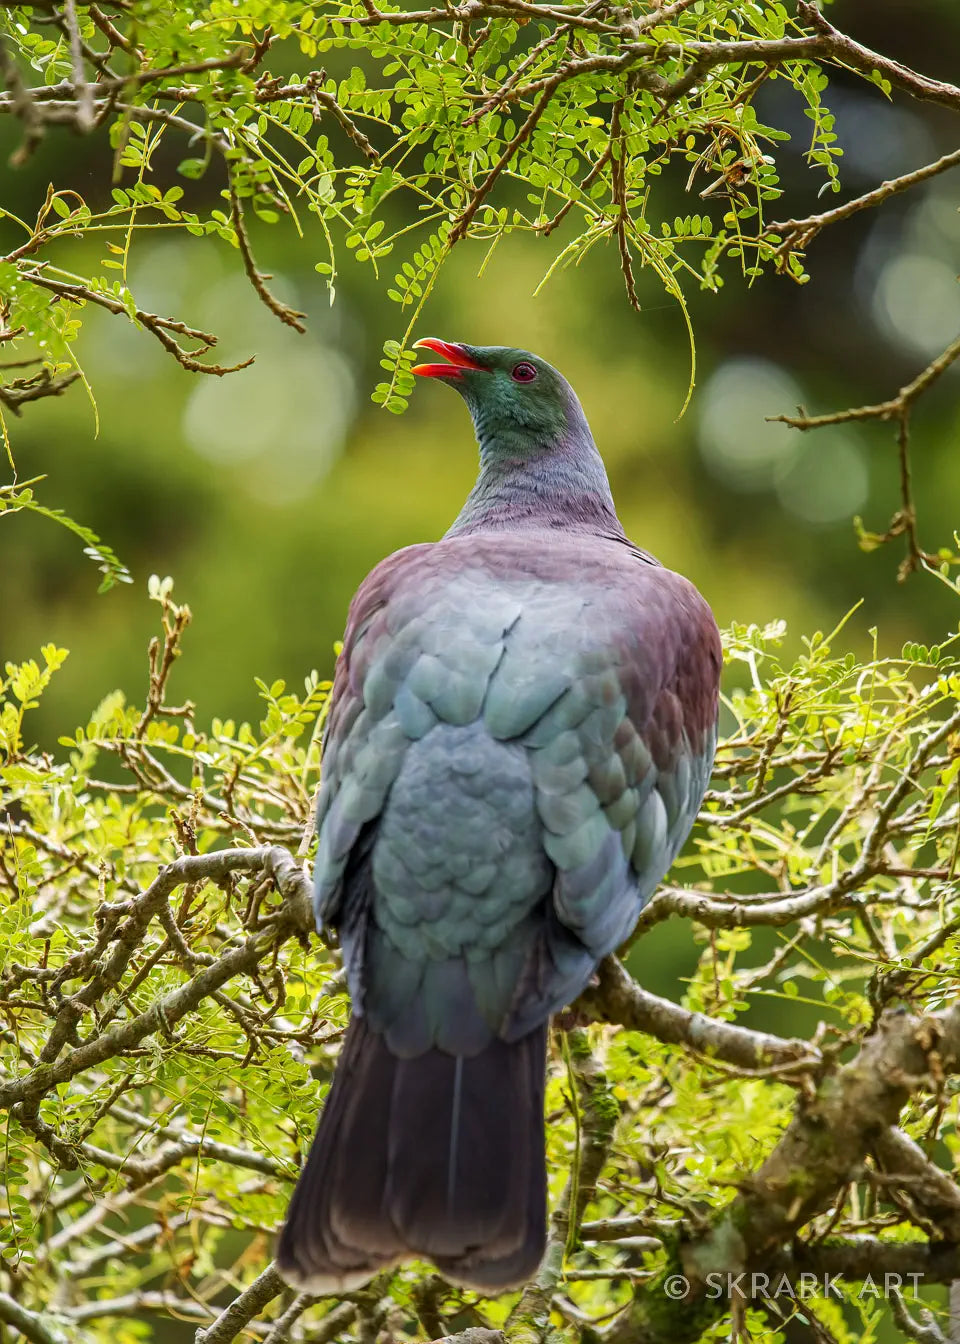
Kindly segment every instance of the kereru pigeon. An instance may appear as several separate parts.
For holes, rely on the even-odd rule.
[[[445,360],[413,371],[455,387],[467,403],[479,443],[480,473],[459,515],[441,541],[412,545],[386,558],[364,580],[352,602],[325,732],[315,875],[316,922],[339,934],[353,1010],[330,1092],[279,1241],[278,1266],[286,1281],[312,1293],[344,1292],[408,1258],[429,1259],[446,1279],[491,1294],[520,1285],[534,1273],[545,1249],[546,1215],[543,1102],[548,1019],[585,989],[600,959],[621,945],[688,835],[710,776],[715,747],[721,647],[712,612],[694,587],[628,540],[618,519],[606,473],[576,394],[555,368],[525,350],[420,340]]]

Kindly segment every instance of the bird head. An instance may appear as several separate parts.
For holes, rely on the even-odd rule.
[[[559,437],[576,422],[584,418],[573,390],[560,373],[545,361],[525,350],[496,346],[478,347],[426,337],[415,343],[415,348],[425,348],[444,357],[447,363],[418,364],[412,371],[419,376],[438,379],[455,388],[465,400],[481,440],[511,441],[518,435],[533,437],[541,442]]]

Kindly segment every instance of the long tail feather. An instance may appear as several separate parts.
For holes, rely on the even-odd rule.
[[[353,1017],[312,1148],[297,1185],[278,1247],[278,1267],[287,1280],[310,1292],[348,1291],[399,1260],[416,1257],[432,1259],[449,1279],[492,1293],[523,1283],[538,1266],[545,1244],[546,1179],[544,1162],[543,1107],[546,1030],[542,1025],[514,1044],[496,1040],[472,1058],[432,1049],[413,1059],[397,1059],[361,1018]]]

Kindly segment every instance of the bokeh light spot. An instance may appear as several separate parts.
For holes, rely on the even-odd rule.
[[[803,396],[799,384],[775,363],[757,357],[737,357],[724,362],[710,378],[701,396],[698,436],[701,454],[710,469],[734,488],[745,491],[763,490],[772,486],[778,468],[791,461],[797,451],[796,432],[781,424],[766,422],[766,416],[792,412]]]
[[[802,440],[795,457],[778,472],[776,485],[777,495],[784,508],[805,521],[816,524],[826,524],[852,515],[862,508],[866,500],[869,487],[868,469],[860,446],[839,430],[817,430],[816,435]]]
[[[896,339],[925,358],[933,357],[955,338],[960,322],[960,291],[955,268],[939,257],[910,252],[891,256],[881,269],[874,296],[874,310],[878,322]]]
[[[184,434],[195,451],[217,463],[249,466],[248,483],[253,493],[271,503],[283,503],[320,479],[340,451],[355,409],[354,382],[350,368],[336,351],[312,342],[291,348],[285,343],[260,350],[252,367],[223,378],[206,378],[196,384],[184,410]]]

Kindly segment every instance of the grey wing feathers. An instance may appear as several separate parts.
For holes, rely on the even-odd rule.
[[[467,958],[470,989],[483,1014],[508,1039],[515,1039],[581,991],[598,959],[621,943],[682,845],[696,814],[710,771],[715,740],[717,657],[715,628],[703,601],[678,576],[631,561],[639,571],[627,596],[598,586],[519,576],[507,579],[467,567],[399,587],[391,599],[365,613],[362,587],[338,672],[324,752],[324,784],[318,808],[319,844],[315,871],[317,919],[337,922],[346,866],[365,826],[375,830],[371,862],[377,930],[368,950],[376,962],[378,937],[409,961],[411,985],[423,979],[414,962]],[[404,980],[400,966],[386,997]]]

